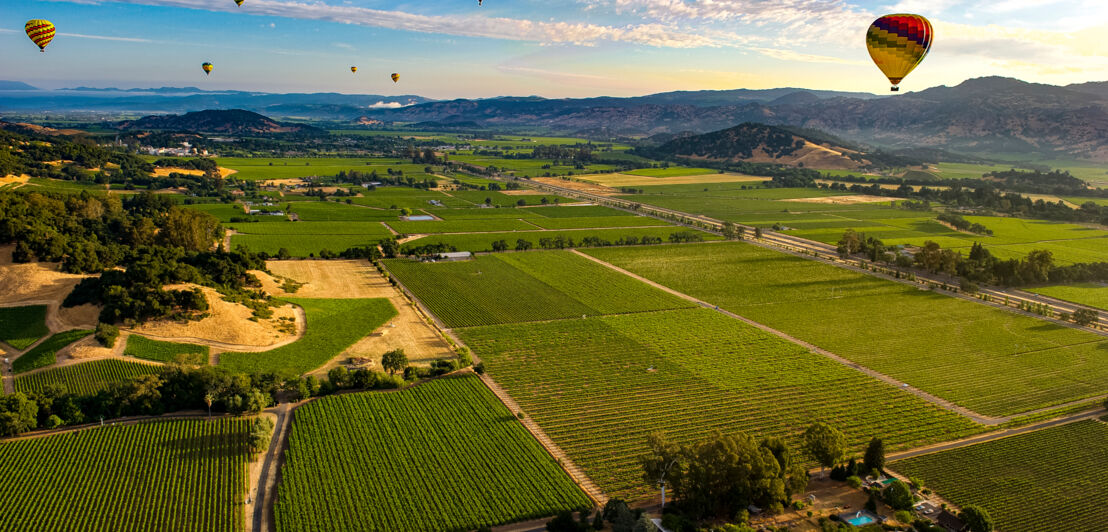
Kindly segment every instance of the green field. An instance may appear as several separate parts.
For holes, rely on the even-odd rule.
[[[400,187],[382,187],[375,190],[368,190],[356,187],[352,190],[362,193],[362,197],[352,198],[353,204],[379,209],[398,209],[402,208],[417,209],[437,209],[447,207],[473,207],[473,202],[455,198],[443,192]],[[435,205],[430,202],[435,201],[441,204],[440,206]]]
[[[522,231],[535,230],[537,226],[520,220],[500,217],[495,218],[440,221],[391,221],[387,224],[395,231],[402,234],[440,233],[487,232]]]
[[[987,416],[1005,416],[1102,394],[1108,374],[1108,342],[1103,337],[1028,317],[738,242],[721,244],[594,249],[585,252],[650,279],[786,333]]]
[[[319,255],[321,251],[327,250],[337,254],[350,248],[376,245],[382,238],[359,235],[265,235],[244,234],[231,236],[231,249],[241,245],[254,252],[264,252],[272,256],[276,256],[281,248],[285,248],[292,256],[301,258]]]
[[[400,259],[386,261],[387,267],[405,286],[418,295],[425,305],[450,328],[456,327],[560,319],[590,315],[640,312],[654,310],[692,307],[690,303],[610,270],[569,252],[559,251],[547,251],[483,256],[461,262],[423,263]]]
[[[548,175],[581,175],[615,170],[614,166],[606,164],[587,164],[584,169],[579,169],[572,165],[554,165],[551,159],[508,159],[491,156],[475,155],[467,152],[449,155],[451,161],[483,167],[495,166],[502,173],[523,177],[534,177]]]
[[[128,338],[124,353],[127,356],[169,363],[176,363],[194,365],[207,365],[209,360],[209,347],[205,346],[181,343],[164,342],[149,339],[133,333]]]
[[[244,530],[243,502],[247,484],[247,439],[249,419],[222,419],[154,422],[92,428],[55,435],[0,443],[0,512],[3,530],[63,530],[108,531],[131,530],[234,531]]]
[[[137,376],[158,373],[159,366],[128,362],[115,359],[106,359],[49,369],[41,372],[15,377],[15,391],[27,393],[40,391],[49,386],[63,385],[71,393],[84,396],[92,395],[110,384],[128,380]]]
[[[405,175],[421,179],[425,176],[423,172],[426,165],[406,163],[396,158],[217,158],[216,163],[220,166],[237,170],[233,177],[240,180],[285,179],[315,176],[330,176],[344,170],[349,171],[354,170],[369,173],[375,170],[382,175],[388,175],[387,169],[402,170]]]
[[[525,209],[525,212],[533,213],[550,218],[600,217],[603,216],[627,216],[628,212],[597,205],[587,205],[559,206],[547,205],[549,206],[533,207]]]
[[[1071,285],[1064,285],[1023,289],[1026,291],[1043,295],[1098,309],[1102,312],[1108,312],[1108,286],[1094,283],[1080,283]]]
[[[643,226],[671,226],[668,222],[644,216],[602,216],[598,217],[558,218],[529,219],[528,222],[546,229],[556,230],[561,229],[630,227]]]
[[[457,199],[466,201],[473,205],[484,204],[502,207],[519,207],[522,200],[525,205],[536,206],[543,205],[542,200],[547,199],[547,204],[562,203],[572,203],[576,200],[554,195],[510,195],[494,191],[483,191],[466,190],[462,191],[453,191],[449,194]]]
[[[182,205],[182,207],[194,210],[205,212],[214,216],[220,220],[224,224],[230,223],[232,218],[245,218],[257,223],[270,222],[285,222],[288,220],[287,216],[251,215],[246,213],[241,205],[235,204],[213,203],[206,204],[200,204]],[[272,210],[284,209],[284,204],[268,208]]]
[[[17,374],[22,373],[50,365],[56,362],[56,352],[69,345],[93,333],[91,330],[71,330],[52,335],[32,349],[28,351],[12,362],[12,371]]]
[[[404,391],[349,394],[321,399],[298,409],[293,423],[274,512],[278,531],[323,530],[359,530],[422,531],[467,530],[554,515],[559,511],[591,507],[593,503],[514,416],[476,376],[437,379]]]
[[[694,231],[701,235],[704,240],[719,240],[723,238],[713,234],[676,226],[666,227],[641,227],[614,229],[588,229],[549,231],[522,231],[503,233],[464,234],[452,235],[431,235],[405,243],[401,249],[407,249],[428,244],[444,243],[455,247],[461,251],[471,251],[475,252],[492,251],[492,242],[499,240],[505,240],[513,250],[518,239],[529,241],[536,248],[540,248],[540,240],[544,238],[554,239],[560,237],[573,240],[575,246],[580,244],[584,238],[595,237],[614,243],[622,238],[631,237],[638,239],[647,236],[661,238],[663,242],[667,242],[671,234],[686,231]]]
[[[368,208],[361,206],[335,202],[309,201],[279,202],[281,208],[291,204],[291,212],[296,214],[301,222],[377,222],[387,220],[397,220],[399,212]]]
[[[1087,420],[892,463],[890,468],[902,474],[920,478],[926,485],[956,505],[979,505],[989,512],[998,530],[1013,531],[1100,531],[1108,521],[1108,506],[1102,504],[1108,497],[1103,479],[1108,475],[1108,424]]]
[[[41,338],[49,334],[49,329],[45,323],[47,309],[46,305],[33,305],[35,306],[12,307],[0,308],[0,340],[19,351],[26,349]]]
[[[227,227],[243,234],[262,235],[289,235],[293,236],[312,235],[355,235],[368,237],[374,239],[384,238],[392,234],[380,221],[352,221],[328,222],[300,221],[302,222],[231,224]]]
[[[974,423],[856,371],[717,312],[700,308],[459,329],[459,335],[482,359],[488,372],[609,496],[636,499],[657,495],[656,486],[642,482],[638,457],[646,452],[647,435],[659,430],[680,444],[700,441],[716,430],[727,432],[741,430],[755,436],[783,436],[795,445],[800,432],[819,419],[833,424],[845,433],[854,452],[873,436],[881,436],[889,447],[910,446],[956,438],[979,430]]]
[[[258,373],[288,371],[301,374],[317,368],[375,330],[396,315],[397,311],[387,299],[312,299],[286,298],[285,300],[303,308],[306,315],[307,326],[304,335],[296,342],[267,351],[242,353],[228,352],[219,354],[219,365],[230,370],[246,373]]]
[[[624,174],[658,178],[691,176],[716,174],[721,173],[717,170],[702,168],[671,167],[667,168],[649,168],[623,172]]]

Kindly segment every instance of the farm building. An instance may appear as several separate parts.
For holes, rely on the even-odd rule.
[[[462,251],[458,252],[451,252],[441,253],[433,256],[425,257],[416,260],[431,262],[443,261],[444,262],[452,262],[470,260],[472,257],[472,253],[467,251]]]

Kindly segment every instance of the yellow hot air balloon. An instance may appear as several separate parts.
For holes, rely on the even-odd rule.
[[[39,47],[41,52],[45,52],[45,48],[53,39],[56,32],[55,26],[50,21],[39,19],[33,19],[26,22],[25,27],[25,31],[29,38]]]
[[[933,38],[933,29],[931,24],[924,16],[909,14],[894,14],[884,16],[873,22],[867,31],[866,44],[872,59],[889,80],[892,85],[891,91],[898,91],[900,82],[921,63],[930,50]]]
[[[358,69],[359,68],[355,66],[351,66],[350,69],[352,73],[356,73]]]
[[[398,82],[398,81],[400,77],[398,73],[393,73],[392,72],[391,77],[394,82]]]
[[[207,75],[210,75],[214,67],[212,63],[209,62],[205,62],[202,64],[202,68]]]
[[[241,6],[244,2],[244,0],[234,0],[236,4],[237,5],[241,7]]]

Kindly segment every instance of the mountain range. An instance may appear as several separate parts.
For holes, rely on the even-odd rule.
[[[279,122],[254,112],[238,109],[230,110],[208,110],[187,113],[183,115],[154,115],[144,117],[138,120],[120,122],[115,126],[119,129],[129,131],[148,131],[153,130],[227,134],[234,135],[268,133],[324,133],[324,131],[309,125],[284,123]]]

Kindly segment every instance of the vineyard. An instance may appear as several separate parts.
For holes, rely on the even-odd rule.
[[[517,240],[525,240],[531,243],[534,249],[541,248],[540,239],[555,239],[560,238],[572,240],[575,246],[579,245],[587,238],[596,238],[614,243],[622,239],[634,238],[640,240],[646,237],[656,238],[666,243],[672,233],[689,230],[678,226],[666,226],[662,227],[638,227],[611,229],[597,228],[570,230],[518,231],[512,232],[440,235],[431,235],[405,243],[402,250],[424,245],[441,243],[453,246],[459,250],[476,252],[491,251],[493,242],[503,239],[513,249],[516,245]],[[721,240],[719,236],[708,233],[696,232],[706,240]]]
[[[247,373],[258,373],[288,371],[301,375],[322,365],[396,316],[397,311],[387,299],[311,299],[285,298],[289,302],[300,306],[305,310],[307,324],[304,335],[296,342],[264,352],[220,353],[219,365],[231,370]]]
[[[246,485],[248,419],[225,419],[214,421],[168,421],[93,428],[49,436],[0,443],[0,530],[74,530],[113,532],[123,530],[223,531],[244,529],[243,502]]]
[[[589,254],[673,288],[779,330],[980,413],[999,417],[1102,394],[1108,374],[1107,342],[1100,336],[971,302],[741,243],[588,250]]]
[[[12,362],[12,371],[17,374],[22,373],[50,365],[56,362],[56,353],[63,348],[93,333],[91,330],[72,330],[55,334],[19,357]]]
[[[440,379],[398,392],[348,394],[324,398],[297,409],[291,431],[274,512],[278,530],[356,530],[425,531],[466,530],[553,515],[559,511],[588,507],[593,504],[554,460],[475,375]]]
[[[1104,479],[1108,474],[1108,424],[1089,420],[895,462],[889,466],[899,473],[919,478],[929,487],[945,498],[958,505],[980,505],[991,514],[998,530],[1087,531],[1102,530],[1108,521],[1108,506],[1103,505]]]
[[[1108,286],[1091,283],[1079,283],[1071,285],[1054,286],[1025,289],[1028,291],[1099,309],[1097,312],[1108,313]]]
[[[449,327],[458,327],[569,318],[591,315],[691,307],[690,303],[568,252],[550,251],[481,256],[468,261],[439,263],[422,263],[401,259],[386,261],[390,271],[411,290]]]
[[[264,234],[236,234],[231,237],[232,248],[241,244],[254,252],[259,253],[263,252],[275,257],[283,247],[294,257],[301,257],[318,256],[322,251],[326,250],[337,254],[350,248],[375,245],[382,239],[383,235],[374,236],[362,235],[294,235]]]
[[[670,225],[666,222],[645,216],[601,216],[600,217],[554,218],[533,219],[528,221],[545,229],[567,229],[590,228],[629,227],[638,226],[663,226]]]
[[[17,350],[22,350],[26,349],[39,339],[50,333],[45,323],[47,307],[43,305],[20,307],[0,308],[0,342],[6,343]]]
[[[159,366],[128,362],[115,359],[106,359],[49,369],[41,372],[15,377],[15,391],[27,393],[40,391],[49,386],[63,385],[69,392],[84,396],[92,395],[111,383],[123,381],[142,375],[158,373]]]
[[[469,219],[442,221],[389,221],[388,225],[397,232],[402,234],[445,233],[479,232],[523,231],[536,229],[534,225],[515,219],[496,217],[485,219]]]
[[[757,436],[780,435],[796,444],[798,435],[815,420],[824,420],[842,429],[855,452],[872,436],[881,436],[890,448],[912,446],[957,438],[980,430],[974,423],[848,368],[709,309],[692,309],[537,323],[459,329],[460,336],[482,359],[488,372],[609,496],[637,499],[654,493],[654,487],[643,484],[637,458],[646,452],[646,437],[657,430],[680,442],[698,441],[716,430],[742,430]]]
[[[133,333],[128,338],[124,353],[127,356],[169,363],[176,363],[192,365],[203,365],[209,362],[209,347],[200,345],[166,342],[152,340]]]

